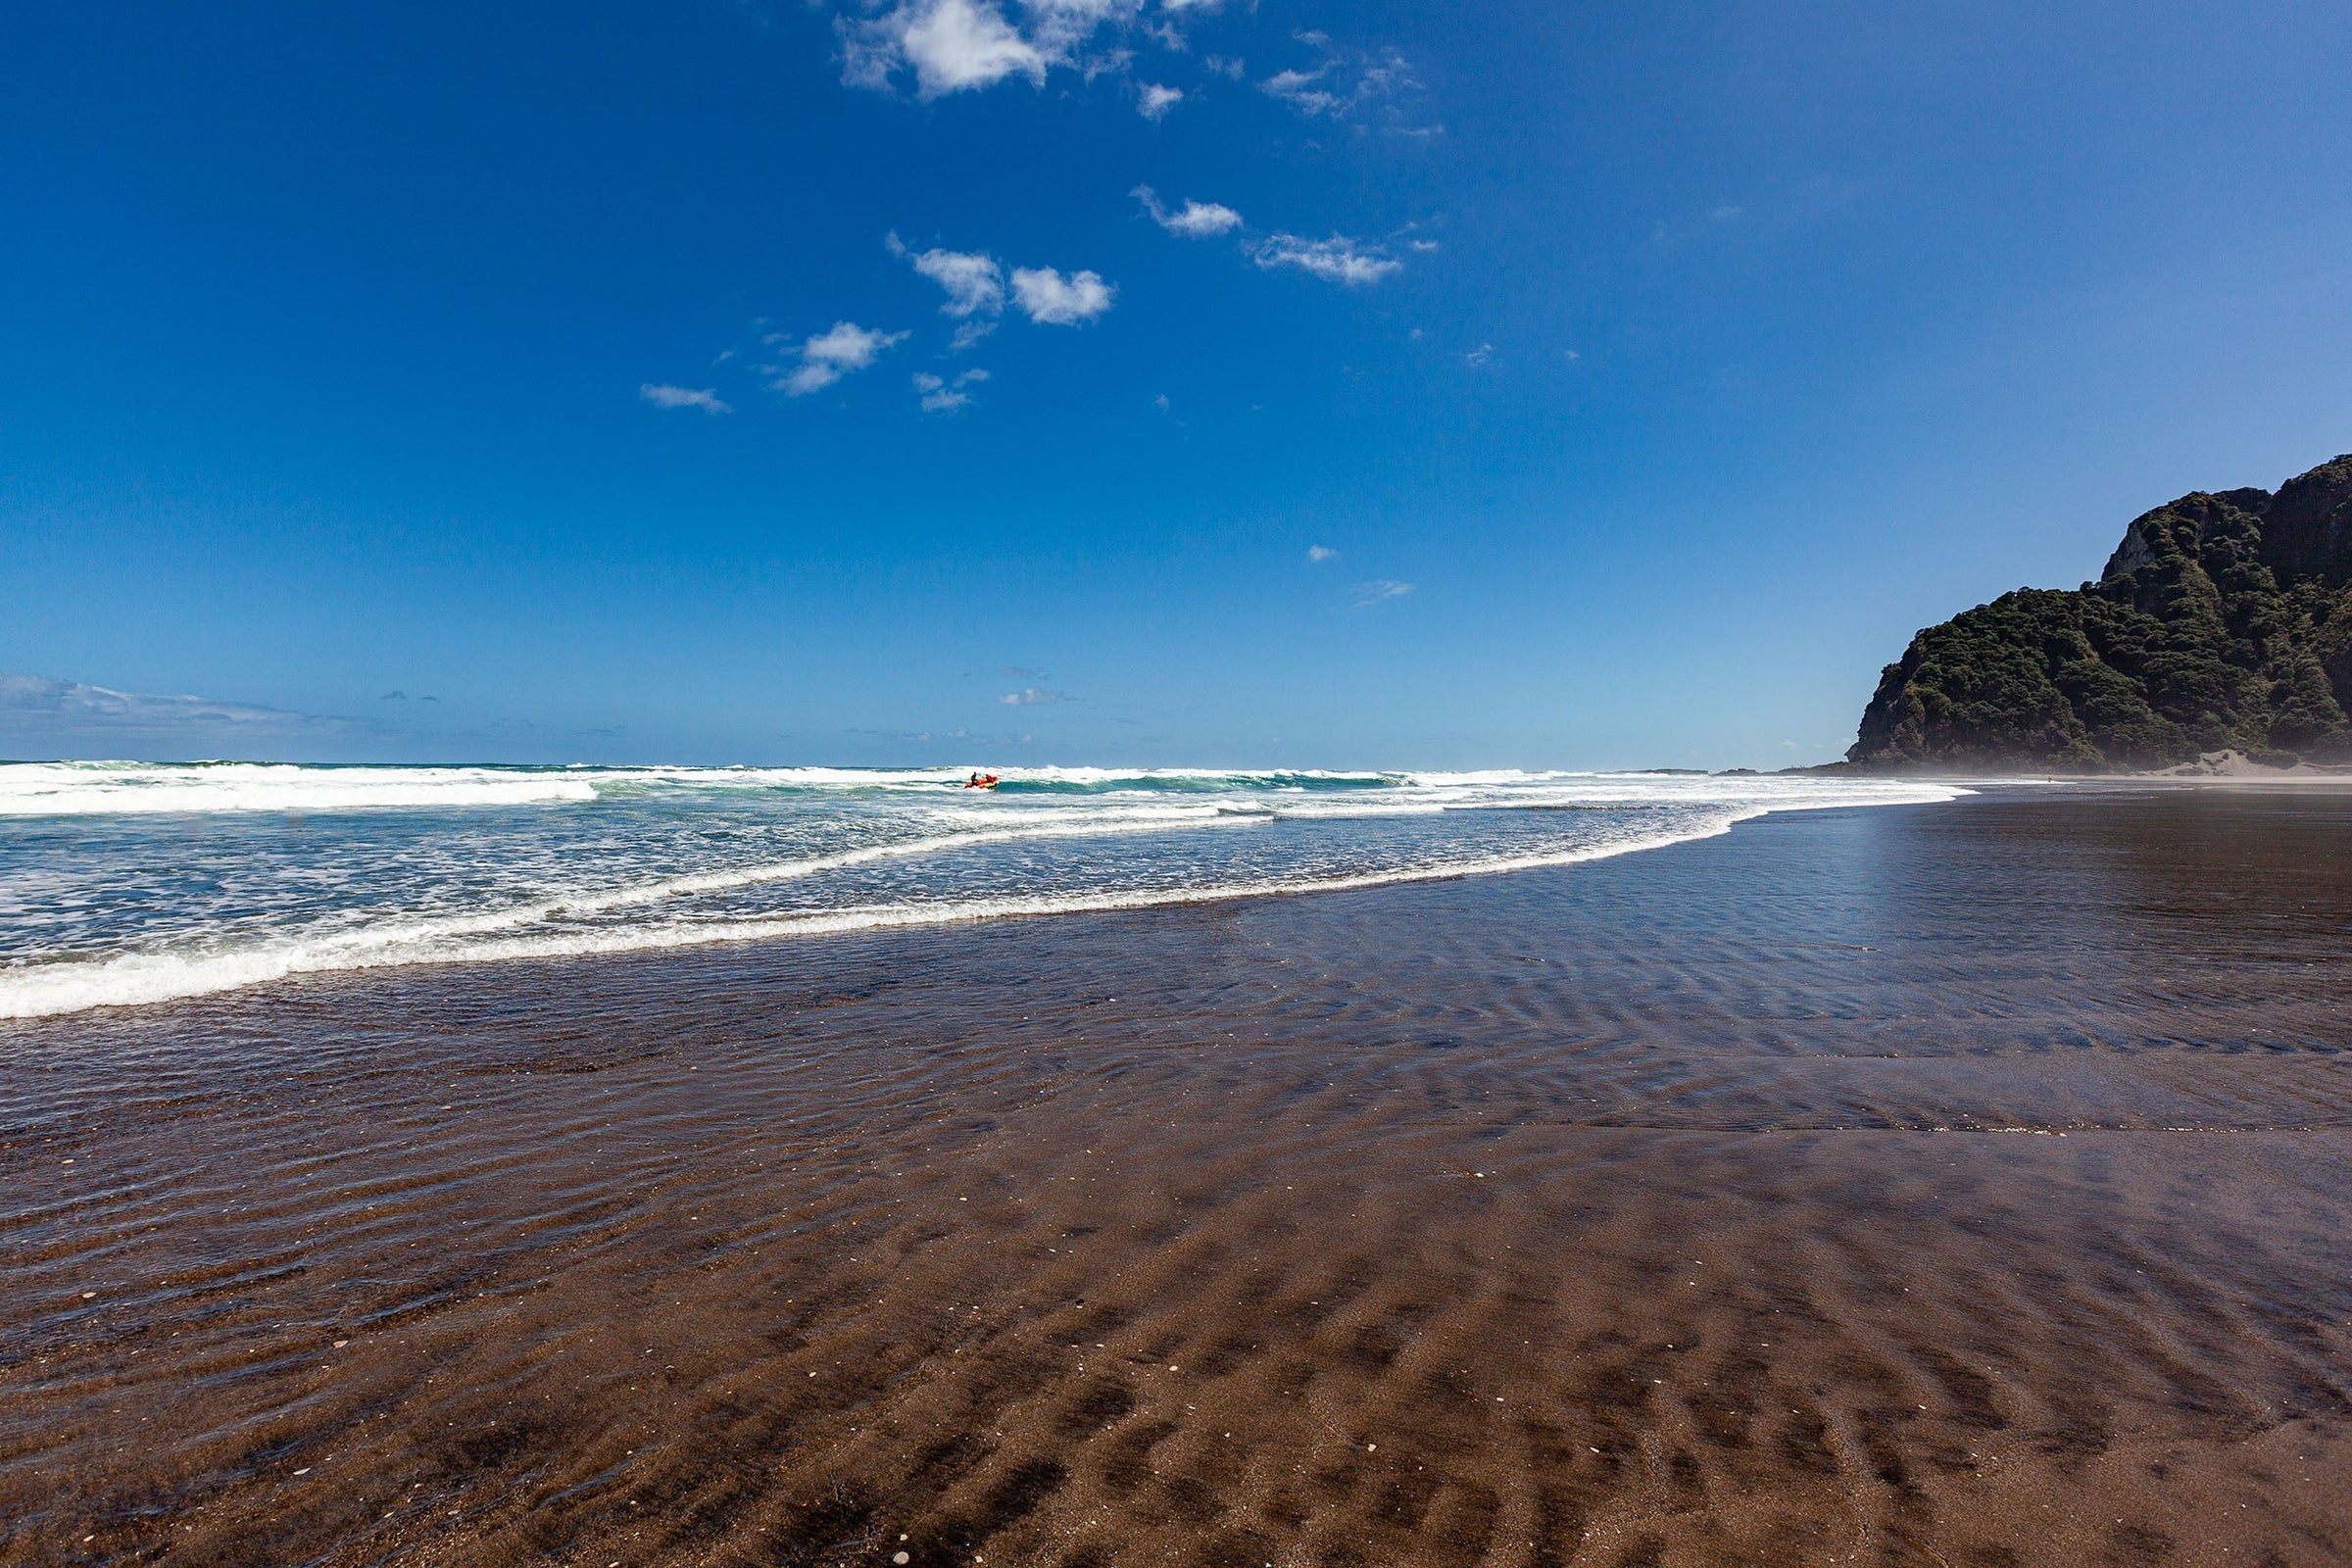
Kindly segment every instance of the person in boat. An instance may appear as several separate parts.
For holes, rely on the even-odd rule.
[[[965,782],[962,788],[971,789],[992,789],[998,785],[1000,780],[998,775],[973,772]]]

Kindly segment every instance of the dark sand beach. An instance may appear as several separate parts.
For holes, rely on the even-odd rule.
[[[2352,794],[2118,787],[1765,817],[1723,837],[1581,867],[1341,894],[563,963],[457,966],[316,979],[183,1004],[0,1027],[0,1558],[12,1563],[1291,1565],[2346,1563],[2352,1545]]]

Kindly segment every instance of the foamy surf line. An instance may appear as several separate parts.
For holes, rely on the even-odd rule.
[[[593,778],[573,772],[481,768],[317,767],[297,764],[0,763],[0,817],[297,812],[584,804],[598,799]]]
[[[1965,791],[1924,785],[1914,792],[1865,802],[1812,801],[1726,808],[1719,816],[1675,830],[1534,853],[1331,875],[1218,883],[1195,887],[1049,895],[1007,895],[917,905],[895,904],[760,917],[534,936],[462,937],[412,920],[410,933],[362,948],[345,938],[259,945],[241,952],[196,955],[131,954],[93,962],[44,964],[0,980],[0,1019],[35,1019],[108,1008],[139,1007],[250,988],[301,975],[408,967],[628,955],[787,938],[1045,916],[1175,907],[1247,899],[1348,891],[1573,865],[1722,836],[1737,825],[1774,812],[1862,805],[1935,804],[1955,799]]]

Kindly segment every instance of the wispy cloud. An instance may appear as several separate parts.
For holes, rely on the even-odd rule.
[[[1332,114],[1344,106],[1342,98],[1323,84],[1329,68],[1319,68],[1313,71],[1287,69],[1261,80],[1258,85],[1263,92],[1310,115]]]
[[[1014,300],[1033,321],[1048,324],[1076,325],[1100,317],[1110,309],[1116,289],[1093,270],[1080,270],[1065,276],[1053,268],[1015,268],[1010,274]]]
[[[960,728],[941,732],[893,730],[854,727],[842,730],[845,735],[901,742],[925,743],[937,741],[947,741],[993,746],[1019,746],[1033,744],[1036,737],[1029,733],[1010,734],[978,732]]]
[[[1372,580],[1356,584],[1354,591],[1356,595],[1353,608],[1362,609],[1410,594],[1416,589],[1413,583],[1391,580]]]
[[[1284,230],[1262,233],[1248,230],[1242,214],[1231,207],[1188,198],[1181,208],[1170,209],[1150,185],[1140,185],[1131,192],[1154,222],[1170,233],[1193,239],[1235,233],[1243,250],[1261,270],[1296,269],[1328,281],[1353,287],[1373,283],[1403,269],[1403,263],[1389,254],[1386,245],[1336,233],[1319,240]],[[1414,249],[1436,249],[1432,243],[1412,241]]]
[[[870,367],[882,353],[907,336],[907,332],[884,333],[843,319],[824,332],[808,337],[798,352],[802,363],[777,384],[791,397],[816,392],[838,381],[845,375]]]
[[[1058,704],[1069,700],[1066,694],[1057,691],[1046,690],[1031,686],[1018,691],[1004,694],[998,699],[999,703],[1005,706],[1035,706]]]
[[[1320,564],[1339,558],[1340,552],[1333,548],[1320,544],[1313,544],[1306,550],[1306,558],[1311,564]]]
[[[919,405],[925,413],[945,413],[956,411],[971,404],[972,395],[966,388],[990,378],[990,371],[976,368],[964,371],[952,379],[928,372],[915,372],[910,379],[919,396]]]
[[[1406,125],[1394,101],[1422,88],[1404,57],[1393,48],[1367,52],[1340,48],[1323,32],[1308,30],[1293,34],[1323,57],[1312,69],[1285,69],[1257,81],[1258,90],[1310,118],[1343,119],[1373,104],[1382,104],[1391,128],[1417,134],[1434,132],[1435,125]]]
[[[1214,237],[1228,232],[1242,225],[1243,216],[1235,209],[1216,203],[1205,203],[1188,198],[1181,208],[1172,211],[1163,204],[1150,185],[1135,187],[1131,194],[1140,201],[1155,222],[1169,232],[1190,238]]]
[[[639,390],[640,399],[662,409],[697,409],[711,415],[724,415],[733,413],[731,406],[719,398],[713,389],[694,389],[668,384],[644,383]]]
[[[1295,268],[1324,280],[1348,286],[1368,285],[1402,269],[1401,263],[1385,255],[1381,247],[1337,234],[1318,241],[1289,233],[1277,232],[1267,237],[1251,254],[1260,269]]]
[[[1490,342],[1482,342],[1477,348],[1465,353],[1463,357],[1466,364],[1473,367],[1482,366],[1491,360],[1494,352],[1494,346]]]
[[[994,316],[1001,312],[1005,300],[1002,268],[995,258],[985,253],[966,253],[934,248],[917,253],[908,249],[893,231],[884,240],[892,254],[906,259],[917,273],[939,285],[948,296],[941,313],[952,317]]]
[[[1125,74],[1132,67],[1134,56],[1131,50],[1115,48],[1086,55],[1075,62],[1085,81],[1090,84],[1100,76]]]
[[[1137,109],[1143,118],[1155,122],[1161,120],[1184,100],[1186,95],[1181,88],[1153,83],[1139,84]]]
[[[381,730],[373,721],[320,715],[198,696],[134,693],[35,675],[0,674],[0,733],[86,733],[252,735],[256,737],[371,734]]]

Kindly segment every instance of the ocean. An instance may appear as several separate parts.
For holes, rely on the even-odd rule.
[[[1934,783],[1812,776],[1557,772],[1011,768],[993,791],[966,790],[964,768],[350,766],[90,761],[0,764],[0,1017],[28,1018],[153,1004],[256,986],[306,973],[632,952],[809,934],[1127,908],[1380,885],[1573,863],[1710,836],[1768,811],[1947,801],[1963,791]]]

